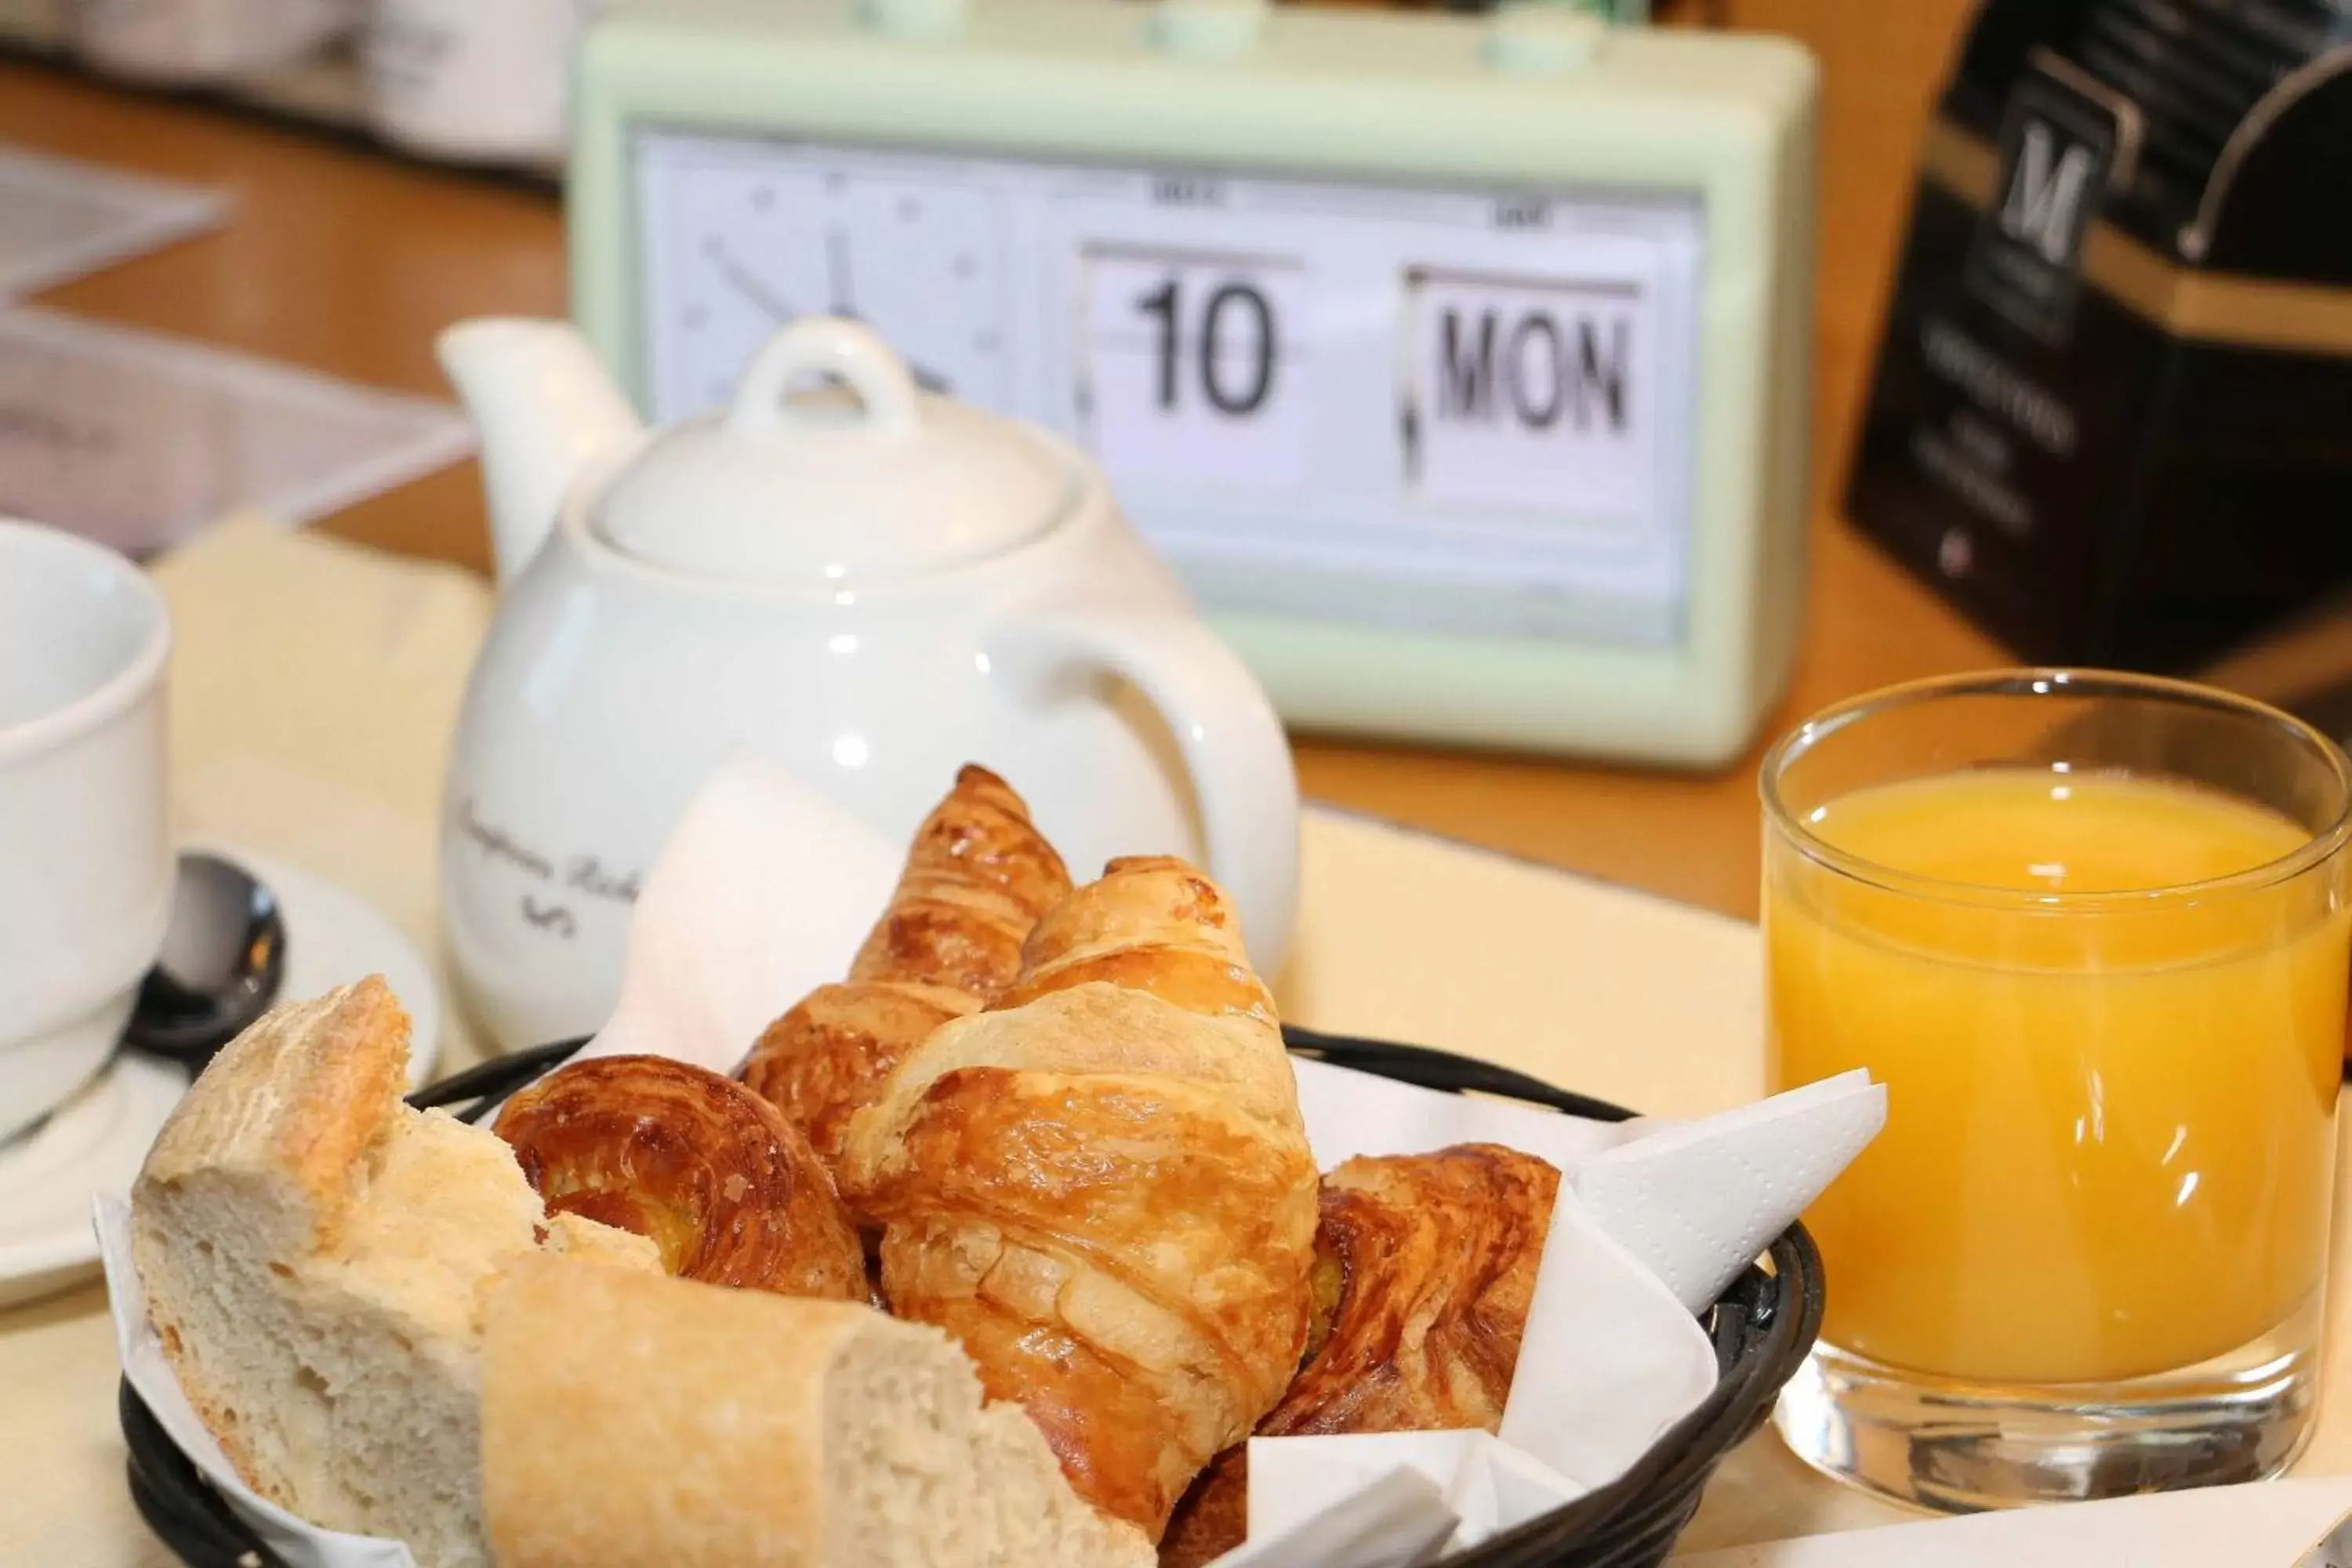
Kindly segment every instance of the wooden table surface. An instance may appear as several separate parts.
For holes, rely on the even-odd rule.
[[[1759,842],[1753,773],[1764,742],[1812,710],[1877,684],[2005,661],[1999,648],[1857,536],[1835,506],[1907,200],[1913,149],[1966,6],[1963,0],[1739,0],[1727,8],[1735,24],[1793,33],[1821,55],[1824,85],[1810,612],[1791,689],[1748,757],[1719,775],[1674,775],[1514,755],[1432,752],[1302,737],[1297,756],[1308,795],[1740,916],[1755,913]],[[226,113],[85,85],[36,67],[0,65],[0,141],[224,187],[235,202],[226,227],[40,295],[39,305],[215,342],[394,389],[447,395],[430,353],[435,332],[455,320],[483,313],[562,314],[566,307],[560,206],[553,198],[470,176],[421,169]],[[339,514],[325,526],[352,539],[484,568],[488,551],[477,475],[470,464],[415,483]]]

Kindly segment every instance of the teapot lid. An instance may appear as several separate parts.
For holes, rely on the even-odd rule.
[[[1009,550],[1051,529],[1086,493],[1086,474],[1063,450],[1029,427],[919,390],[908,365],[876,332],[853,321],[814,317],[789,324],[754,355],[730,409],[666,429],[603,490],[590,522],[604,543],[648,563],[690,574],[745,581],[845,583],[962,565]]]

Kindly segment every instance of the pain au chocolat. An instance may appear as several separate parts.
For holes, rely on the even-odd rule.
[[[1510,1390],[1559,1184],[1559,1171],[1541,1159],[1492,1144],[1465,1144],[1426,1154],[1356,1158],[1336,1167],[1322,1181],[1313,1279],[1316,1310],[1307,1357],[1278,1404],[1258,1423],[1255,1435],[1269,1436],[1497,1427]],[[1238,1445],[1221,1453],[1186,1495],[1161,1542],[1161,1568],[1196,1568],[1241,1542],[1246,1532],[1247,1447]]]

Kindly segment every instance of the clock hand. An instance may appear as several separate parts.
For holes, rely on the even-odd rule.
[[[867,320],[856,306],[853,271],[847,234],[840,228],[828,228],[825,237],[826,266],[831,313],[847,320],[864,321]],[[944,395],[952,389],[947,377],[906,355],[906,363],[914,380],[923,390]]]
[[[825,237],[826,269],[832,313],[850,320],[862,320],[855,305],[855,293],[846,234],[842,229],[828,227]]]
[[[714,237],[707,239],[703,248],[708,258],[716,266],[723,279],[738,292],[778,324],[789,322],[796,314],[788,304],[770,290],[763,281],[740,262],[723,243]]]

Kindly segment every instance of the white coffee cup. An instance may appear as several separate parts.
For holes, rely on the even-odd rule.
[[[572,53],[582,26],[602,5],[599,0],[375,0],[362,48],[368,119],[380,135],[426,156],[474,162],[536,162],[559,158],[565,148],[567,89]]]
[[[0,520],[0,1139],[13,1134],[58,1106],[98,1071],[112,1052],[143,976],[160,951],[171,907],[175,869],[165,792],[164,675],[172,636],[162,595],[129,559],[77,536],[27,523]]]
[[[198,83],[268,70],[304,58],[351,28],[357,19],[356,0],[69,0],[70,30],[79,54],[96,67],[119,75],[157,83]]]

